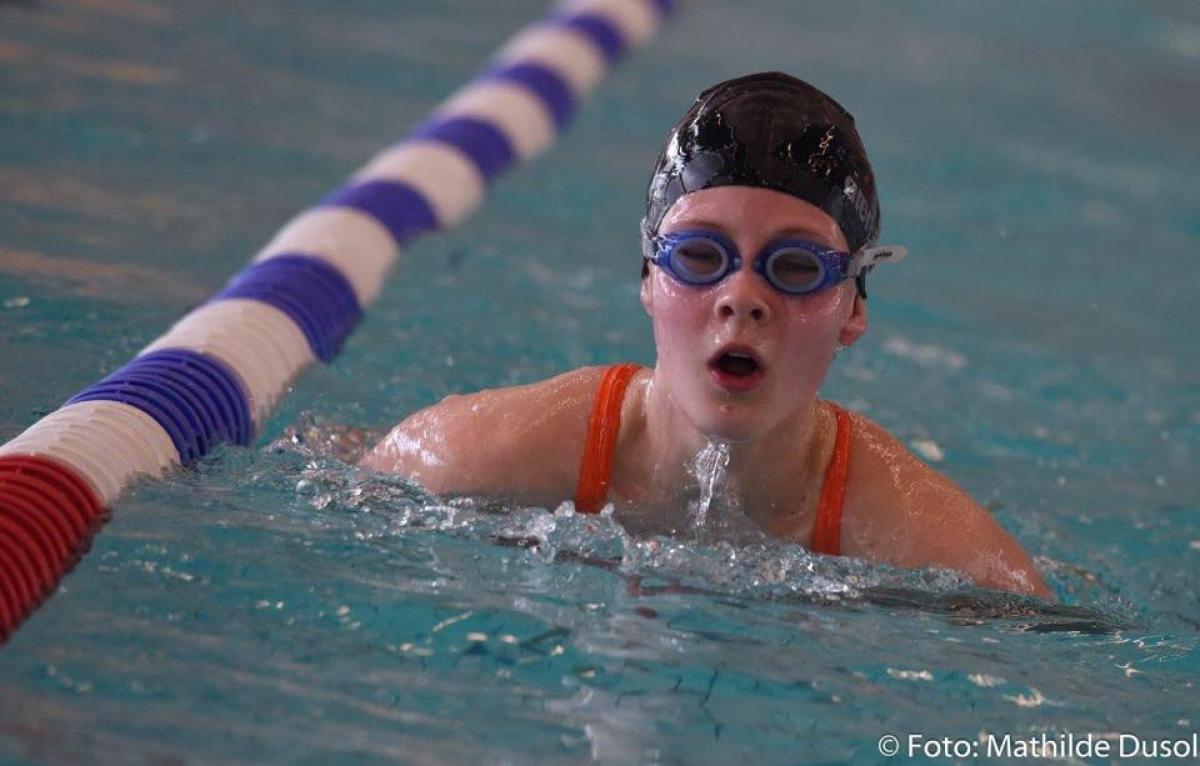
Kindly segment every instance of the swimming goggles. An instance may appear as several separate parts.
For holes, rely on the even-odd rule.
[[[789,295],[810,294],[864,273],[878,263],[900,261],[908,252],[898,245],[864,248],[852,254],[802,239],[784,239],[767,244],[754,260],[752,268],[775,289]],[[681,283],[694,286],[714,285],[741,267],[742,257],[734,243],[723,235],[711,231],[695,230],[672,232],[645,238],[643,242],[643,256]]]

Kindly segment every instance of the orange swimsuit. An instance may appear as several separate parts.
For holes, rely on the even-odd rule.
[[[589,422],[587,438],[575,499],[576,510],[583,513],[597,513],[603,506],[607,496],[612,469],[613,455],[620,424],[620,412],[625,392],[632,377],[641,368],[635,364],[617,364],[608,368],[603,375]],[[819,505],[809,548],[814,552],[831,555],[840,555],[840,529],[848,472],[852,424],[848,413],[836,404],[829,403],[835,413],[837,428],[833,454],[825,472]]]

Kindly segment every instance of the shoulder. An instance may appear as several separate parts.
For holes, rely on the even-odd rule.
[[[903,567],[941,567],[959,570],[983,586],[1043,596],[1049,596],[1029,557],[1003,528],[957,484],[921,460],[885,428],[859,413],[852,413],[853,434],[842,538],[846,554],[872,558]]]
[[[401,474],[434,492],[489,495],[531,503],[549,503],[568,498],[574,485],[591,407],[604,367],[584,367],[535,383],[451,396],[402,420],[361,462],[377,470]]]
[[[933,469],[913,454],[902,442],[880,425],[862,414],[849,412],[852,425],[849,477],[845,510],[847,526],[843,533],[848,542],[874,550],[885,546],[890,560],[913,552],[929,531],[952,521],[962,521],[962,513],[952,520],[947,509],[958,506],[966,494],[945,476]]]

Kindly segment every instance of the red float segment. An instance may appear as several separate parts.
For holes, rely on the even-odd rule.
[[[93,534],[103,521],[105,512],[99,498],[86,480],[57,460],[41,456],[0,456],[0,644],[24,618],[50,593],[87,547]]]
[[[9,483],[4,487],[2,503],[7,511],[29,532],[35,537],[47,558],[66,557],[73,548],[73,541],[78,539],[84,530],[71,528],[68,521],[58,514],[45,512],[48,500],[52,509],[55,501],[61,502],[60,498],[38,498],[31,489],[21,485]]]
[[[62,557],[54,555],[53,549],[38,537],[38,532],[24,524],[19,512],[20,506],[11,502],[9,498],[0,499],[0,536],[5,536],[11,547],[16,546],[16,561],[20,563],[23,576],[22,583],[26,589],[27,593],[31,591],[35,596],[50,582],[54,580],[54,562]]]
[[[0,553],[8,558],[11,570],[15,577],[13,583],[19,599],[25,601],[35,597],[41,589],[41,584],[48,574],[48,567],[42,566],[43,560],[35,539],[22,527],[13,521],[7,507],[0,506],[0,537],[5,545]]]
[[[17,559],[21,556],[21,552],[14,542],[0,536],[0,599],[2,599],[0,614],[0,637],[5,640],[19,622],[17,615],[26,613],[22,605],[28,600],[26,595],[27,587],[23,574],[17,567]]]
[[[41,455],[0,455],[0,493],[6,485],[23,486],[42,496],[52,498],[56,507],[60,508],[60,516],[71,528],[81,530],[94,530],[105,510],[97,493],[91,484],[72,467],[57,459]]]

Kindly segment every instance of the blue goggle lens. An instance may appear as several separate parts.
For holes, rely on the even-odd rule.
[[[799,247],[785,247],[773,252],[764,265],[763,270],[769,281],[780,290],[791,293],[803,293],[812,291],[824,282],[825,274],[825,266],[816,253]]]
[[[728,273],[731,259],[729,253],[717,243],[708,239],[697,237],[691,237],[675,243],[671,246],[668,257],[672,268],[684,279],[694,284],[708,284],[718,281]]]

